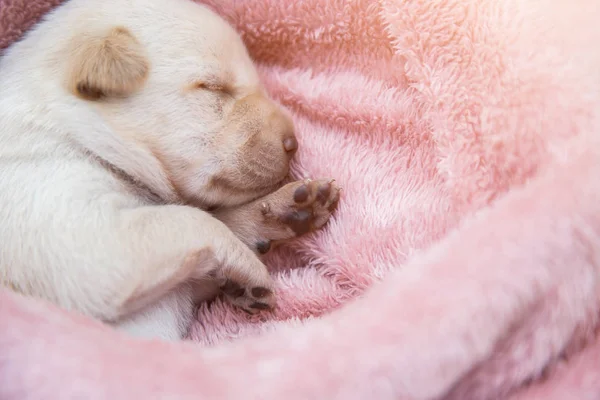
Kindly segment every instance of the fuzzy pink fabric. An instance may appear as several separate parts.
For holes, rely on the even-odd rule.
[[[600,304],[600,51],[600,10],[593,0],[355,0],[351,1],[211,0],[210,5],[238,28],[259,65],[269,92],[294,113],[301,146],[294,168],[295,176],[335,177],[344,190],[339,210],[325,230],[279,251],[269,260],[279,287],[280,309],[272,315],[251,318],[219,301],[201,307],[189,337],[196,343],[167,344],[132,340],[93,321],[5,292],[0,293],[0,399],[129,399],[134,398],[460,400],[600,399],[600,338],[596,329]]]

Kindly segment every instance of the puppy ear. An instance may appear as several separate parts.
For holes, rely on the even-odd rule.
[[[88,100],[96,100],[109,97],[124,97],[130,95],[144,84],[149,71],[149,63],[143,47],[129,31],[122,27],[115,27],[107,34],[103,36],[89,37],[79,40],[74,50],[71,73],[69,78],[71,90],[77,95]]]

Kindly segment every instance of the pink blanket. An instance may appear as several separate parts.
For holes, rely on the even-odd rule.
[[[212,0],[210,5],[239,29],[261,69],[269,92],[294,112],[301,148],[294,166],[295,176],[334,177],[345,190],[338,213],[323,232],[283,249],[269,259],[278,283],[280,310],[269,316],[249,317],[218,301],[201,307],[190,335],[194,342],[175,344],[135,341],[91,321],[9,293],[0,292],[0,399],[130,399],[134,398],[219,399],[429,399],[460,400],[513,399],[600,399],[600,338],[596,331],[600,301],[600,94],[600,10],[593,0],[339,0]],[[53,0],[0,0],[0,37],[12,39]],[[40,3],[37,14],[20,20],[9,16]]]

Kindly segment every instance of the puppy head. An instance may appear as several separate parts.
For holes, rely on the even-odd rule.
[[[245,202],[275,189],[288,173],[289,162],[297,147],[292,121],[284,110],[267,97],[260,84],[256,70],[236,32],[219,17],[204,7],[191,2],[162,0],[140,1],[135,0],[116,7],[118,15],[94,16],[94,21],[110,21],[85,28],[74,36],[69,54],[67,85],[70,92],[98,112],[106,125],[130,146],[141,147],[151,153],[163,170],[175,192],[185,201],[204,207],[219,205],[229,206]]]

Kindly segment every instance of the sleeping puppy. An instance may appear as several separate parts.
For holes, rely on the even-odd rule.
[[[245,47],[234,30],[210,10],[187,0],[70,0],[53,12],[0,59],[0,283],[18,292],[41,298],[113,325],[139,336],[175,340],[184,337],[194,311],[193,302],[213,297],[220,291],[234,304],[253,314],[275,306],[273,283],[259,256],[275,244],[323,227],[339,200],[339,189],[329,180],[292,182],[281,187],[297,145],[291,118],[265,94]]]

